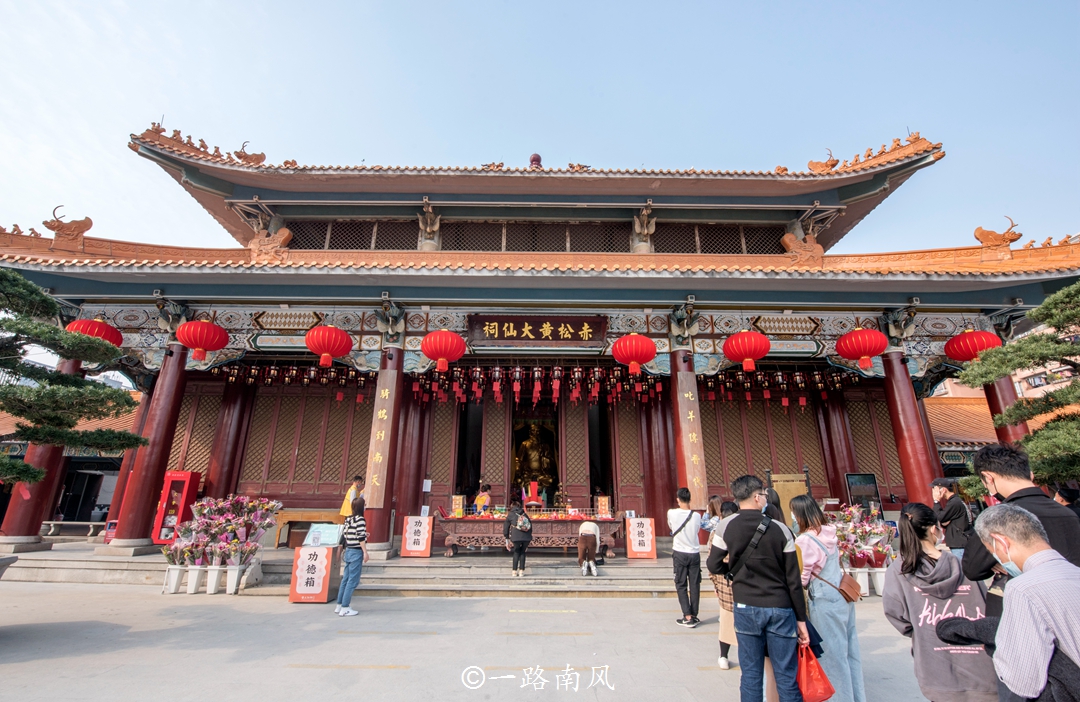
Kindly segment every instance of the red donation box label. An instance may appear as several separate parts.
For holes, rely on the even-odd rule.
[[[633,558],[656,559],[656,551],[654,523],[653,518],[627,518],[626,523],[627,534],[626,538],[627,550],[627,558]]]
[[[329,602],[332,577],[332,569],[334,565],[334,546],[321,546],[319,547],[300,547],[295,550],[289,597],[289,602],[305,602],[324,603]]]
[[[432,544],[433,517],[410,516],[405,519],[405,527],[401,544],[401,557],[430,557]]]

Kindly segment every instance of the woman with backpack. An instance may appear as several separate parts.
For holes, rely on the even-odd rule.
[[[820,660],[821,666],[835,689],[834,702],[865,702],[866,698],[857,631],[854,604],[839,590],[844,574],[839,561],[840,555],[836,527],[829,523],[815,500],[809,495],[798,495],[790,500],[789,506],[798,526],[799,534],[795,542],[802,552],[802,583],[809,595],[808,619],[821,636],[825,654]]]
[[[503,531],[507,550],[513,553],[513,577],[525,577],[525,570],[526,550],[531,540],[531,521],[525,512],[520,497],[515,497],[511,499]]]

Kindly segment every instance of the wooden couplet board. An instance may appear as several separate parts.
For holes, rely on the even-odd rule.
[[[677,472],[680,486],[687,486],[691,493],[690,508],[696,510],[706,509],[708,502],[708,489],[702,437],[703,432],[700,412],[697,383],[695,373],[687,371],[678,371],[675,378],[677,393],[675,398],[674,415],[674,426],[676,437],[676,454]]]
[[[336,597],[341,578],[340,573],[340,561],[341,549],[337,546],[319,546],[317,547],[300,547],[295,549],[290,588],[289,601],[305,603],[325,603]]]
[[[626,523],[626,558],[656,559],[656,542],[653,518],[627,518]]]
[[[401,545],[401,557],[430,557],[432,545],[433,517],[410,516],[405,519]]]
[[[798,495],[809,494],[805,476],[801,474],[771,474],[772,487],[778,492],[782,510],[786,518],[786,522],[789,526],[792,516],[789,504],[792,498]]]
[[[386,478],[389,468],[390,449],[396,439],[397,425],[396,419],[393,415],[393,409],[400,371],[385,369],[379,371],[375,395],[366,478],[366,508],[384,508]]]

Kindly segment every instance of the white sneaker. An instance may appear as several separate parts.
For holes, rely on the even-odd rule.
[[[729,659],[721,655],[718,659],[718,665],[720,669],[725,670],[729,670],[731,667]]]
[[[583,576],[587,576],[588,574],[589,566],[588,562],[583,562],[581,572]]]
[[[588,567],[591,572],[592,577],[593,576],[597,576],[598,575],[596,566],[596,562],[591,561],[589,562],[588,563]]]
[[[355,616],[359,614],[359,612],[353,609],[349,608],[344,608],[340,611],[339,616],[345,617],[350,616]]]
[[[335,614],[339,614],[342,610],[342,606],[338,603],[335,607],[334,612]]]

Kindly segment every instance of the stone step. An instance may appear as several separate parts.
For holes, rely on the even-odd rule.
[[[609,598],[668,598],[677,596],[670,582],[661,587],[620,585],[608,583],[598,584],[591,587],[578,587],[577,583],[561,585],[551,584],[529,584],[529,578],[524,578],[524,584],[521,578],[514,585],[492,586],[486,583],[463,586],[424,585],[418,584],[400,585],[362,584],[357,588],[354,597],[451,597],[516,598],[520,597],[547,598],[600,597]],[[246,589],[241,593],[246,596],[272,596],[287,597],[290,589],[287,585],[264,585]]]

